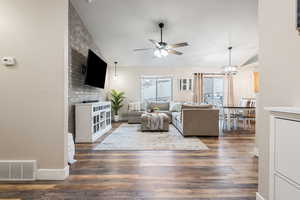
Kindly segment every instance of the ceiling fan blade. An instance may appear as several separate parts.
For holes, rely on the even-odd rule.
[[[134,49],[133,51],[144,51],[153,50],[155,48],[142,48],[138,49]]]
[[[181,55],[184,53],[171,49],[167,50],[168,52],[168,53],[177,55]]]
[[[186,42],[182,42],[184,43],[179,43],[166,46],[171,49],[172,48],[176,48],[188,46],[190,45]]]
[[[161,48],[161,44],[160,46],[159,42],[155,41],[156,40],[149,39],[150,42],[154,44],[157,48]]]

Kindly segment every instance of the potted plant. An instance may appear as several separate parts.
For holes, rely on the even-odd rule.
[[[124,93],[125,92],[120,92],[116,90],[111,90],[111,99],[112,109],[114,113],[114,121],[118,122],[119,120],[119,111],[123,106],[123,102],[125,98]]]

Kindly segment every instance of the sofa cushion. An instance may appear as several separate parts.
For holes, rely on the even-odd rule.
[[[156,107],[157,107],[161,110],[169,111],[170,103],[168,102],[148,102],[147,106],[147,110],[150,110],[155,108]]]
[[[129,103],[128,106],[128,111],[140,111],[141,109],[141,103],[139,102],[131,102],[133,103]]]
[[[142,111],[131,111],[129,112],[128,113],[128,117],[130,117],[135,116],[133,117],[137,116],[141,116],[141,114],[145,113]]]
[[[173,112],[180,112],[181,111],[182,103],[175,102],[171,102],[173,103],[170,103],[170,111]]]
[[[180,122],[181,120],[181,112],[172,112],[172,119],[176,120]]]

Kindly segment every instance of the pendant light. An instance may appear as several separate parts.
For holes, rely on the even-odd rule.
[[[115,80],[117,77],[117,66],[118,62],[115,61],[114,64],[115,64],[114,75]]]
[[[229,48],[228,46],[229,56],[229,64],[226,66],[224,66],[224,73],[229,74],[233,74],[237,73],[237,67],[233,65],[232,64],[232,51],[233,47],[231,45]]]

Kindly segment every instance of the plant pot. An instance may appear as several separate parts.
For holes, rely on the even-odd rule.
[[[119,115],[114,115],[114,121],[117,122],[119,121]]]

